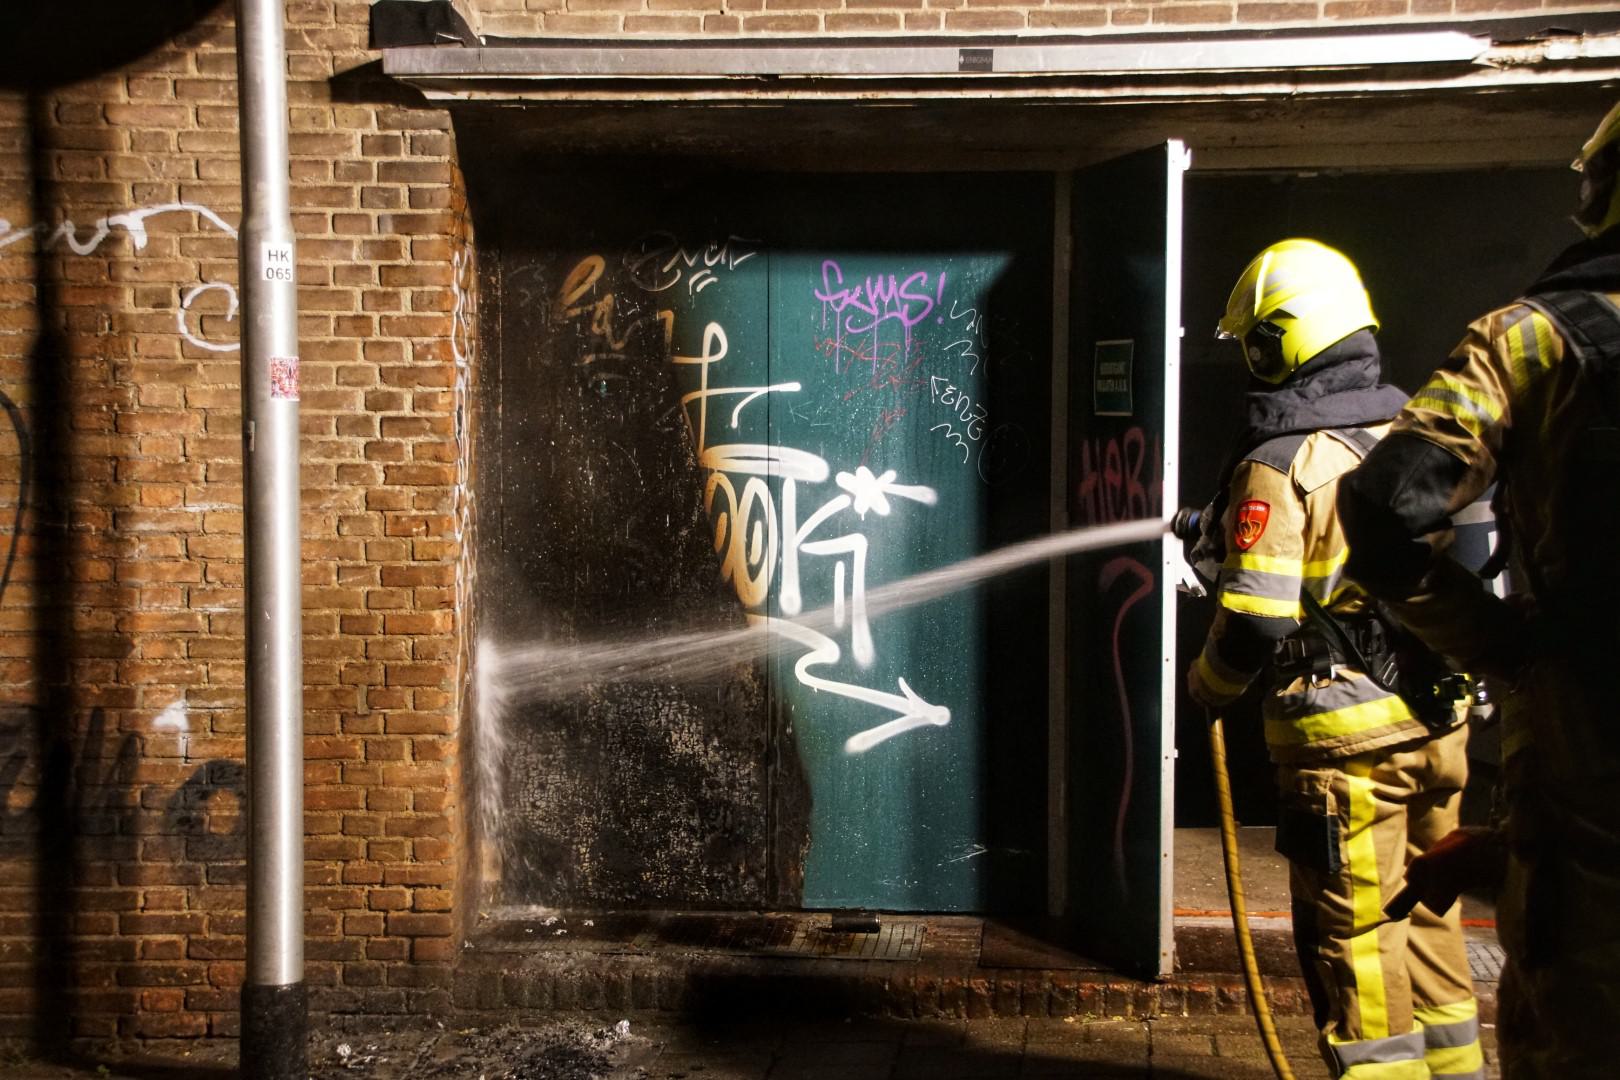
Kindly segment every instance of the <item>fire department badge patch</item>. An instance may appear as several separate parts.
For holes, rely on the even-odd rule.
[[[1239,550],[1247,551],[1260,539],[1266,527],[1269,517],[1269,504],[1260,500],[1249,500],[1241,503],[1237,508],[1235,524],[1235,543]]]

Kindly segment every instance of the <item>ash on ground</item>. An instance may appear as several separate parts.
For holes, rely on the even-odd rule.
[[[617,1080],[641,1080],[648,1075],[638,1060],[647,1060],[652,1044],[631,1034],[628,1020],[609,1026],[563,1021],[534,1026],[510,1025],[486,1029],[382,1034],[375,1038],[348,1036],[332,1040],[312,1053],[312,1080]]]

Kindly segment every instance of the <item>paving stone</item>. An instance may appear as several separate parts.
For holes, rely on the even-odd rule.
[[[1041,1076],[1144,1075],[1150,1061],[1145,1040],[1137,1047],[1118,1040],[1099,1040],[1029,1045],[1024,1056],[1021,1074],[1027,1076]]]
[[[1201,1055],[1155,1056],[1152,1060],[1152,1076],[1157,1080],[1276,1080],[1269,1063]]]
[[[1150,1036],[1148,1025],[1144,1021],[1126,1020],[1101,1020],[1082,1023],[1078,1025],[1081,1037],[1084,1041],[1107,1043],[1124,1046],[1147,1046]]]
[[[907,1047],[902,1052],[894,1072],[895,1080],[964,1080],[994,1077],[1010,1077],[1018,1075],[1023,1055],[1018,1049],[998,1050],[985,1048]]]
[[[1146,1022],[1131,1020],[1106,1020],[1088,1021],[1077,1019],[1029,1021],[1026,1044],[1043,1044],[1051,1042],[1091,1042],[1102,1041],[1129,1044],[1140,1043],[1145,1049],[1149,1036]]]
[[[1150,1037],[1151,1054],[1155,1058],[1162,1056],[1178,1056],[1215,1055],[1215,1037],[1210,1035],[1167,1031],[1154,1025]]]
[[[902,1019],[883,1021],[861,1019],[838,1022],[815,1022],[793,1025],[783,1031],[783,1047],[788,1048],[802,1044],[829,1045],[895,1041],[897,1031],[922,1022]]]
[[[781,1050],[780,1059],[785,1061],[806,1060],[824,1064],[877,1065],[891,1066],[900,1054],[901,1045],[898,1033],[892,1032],[883,1041],[839,1042],[806,1041],[790,1037]]]
[[[993,1018],[971,1022],[964,1027],[966,1046],[988,1046],[997,1048],[1022,1047],[1025,1041],[1028,1021],[1021,1018]]]
[[[663,1051],[652,1058],[653,1066],[658,1069],[697,1066],[700,1070],[722,1066],[739,1068],[768,1067],[779,1059],[778,1055],[765,1051],[736,1051],[731,1048],[718,1048],[704,1051]]]
[[[1245,1034],[1219,1034],[1215,1036],[1216,1053],[1223,1057],[1248,1058],[1265,1058],[1266,1051],[1258,1033],[1252,1027]],[[1313,1029],[1309,1032],[1279,1032],[1279,1039],[1285,1055],[1292,1061],[1305,1061],[1314,1063],[1320,1060],[1317,1035]]]
[[[649,1065],[644,1066],[648,1080],[762,1080],[770,1075],[775,1060],[769,1055],[722,1056],[704,1053],[691,1054],[662,1054]]]
[[[918,1021],[912,1024],[902,1025],[902,1043],[907,1046],[953,1046],[965,1042],[968,1025],[967,1021]]]
[[[769,1073],[769,1080],[888,1080],[893,1074],[893,1066],[889,1063],[874,1064],[868,1063],[841,1063],[833,1064],[808,1060],[779,1062]],[[689,1080],[702,1080],[699,1076]]]

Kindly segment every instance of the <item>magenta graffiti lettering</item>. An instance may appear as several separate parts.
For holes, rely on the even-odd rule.
[[[822,265],[822,285],[814,295],[830,308],[845,333],[860,335],[875,330],[880,323],[892,320],[900,322],[907,332],[930,314],[942,298],[947,275],[940,273],[931,289],[927,271],[917,271],[900,280],[896,274],[870,276],[851,287],[846,285],[842,269],[836,261],[826,259]]]
[[[1080,476],[1077,492],[1077,525],[1089,525],[1120,522],[1155,517],[1162,514],[1163,470],[1160,438],[1155,434],[1150,443],[1142,427],[1135,425],[1118,438],[1082,438]]]
[[[818,347],[833,357],[837,374],[848,370],[854,359],[870,363],[871,390],[894,384],[900,370],[909,373],[921,361],[913,352],[913,329],[942,304],[947,274],[932,276],[925,270],[907,274],[876,274],[857,282],[847,282],[841,264],[831,259],[822,262],[820,287],[813,294],[822,304],[822,332],[833,331]],[[898,327],[886,337],[882,332],[886,326]]]

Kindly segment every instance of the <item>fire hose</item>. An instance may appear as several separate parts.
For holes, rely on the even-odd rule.
[[[1247,916],[1237,839],[1237,827],[1226,760],[1226,750],[1222,718],[1211,710],[1208,714],[1208,733],[1219,815],[1224,868],[1234,931],[1251,1011],[1272,1068],[1279,1080],[1295,1080],[1280,1043],[1261,979]],[[1173,520],[1172,531],[1181,540],[1195,539],[1199,534],[1201,511],[1188,508],[1179,511]]]
[[[1237,829],[1226,759],[1225,743],[1221,716],[1211,711],[1208,726],[1211,755],[1219,811],[1223,855],[1230,906],[1241,963],[1251,1009],[1269,1060],[1278,1080],[1295,1080],[1276,1032],[1262,983],[1247,918],[1237,841]]]

